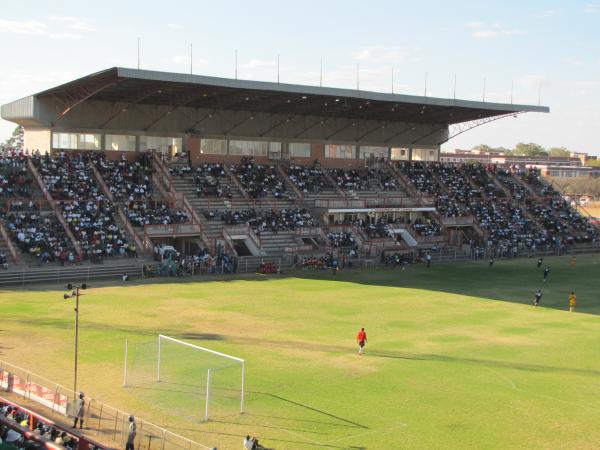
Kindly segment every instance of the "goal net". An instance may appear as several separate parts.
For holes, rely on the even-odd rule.
[[[125,357],[123,385],[129,389],[134,390],[137,397],[165,407],[176,415],[184,415],[205,419],[234,415],[244,412],[245,363],[243,359],[167,336],[159,334],[156,340],[148,342],[132,342],[125,340]]]

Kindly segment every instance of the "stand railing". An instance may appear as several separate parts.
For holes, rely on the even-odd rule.
[[[55,413],[71,417],[71,407],[79,395],[70,389],[27,370],[0,360],[0,388],[40,404]],[[127,419],[131,413],[123,411],[108,405],[92,397],[86,395],[86,407],[84,411],[84,421],[86,425],[86,436],[95,433],[99,441],[115,443],[108,447],[101,444],[101,448],[114,448],[119,447],[127,440],[129,424]],[[136,448],[143,449],[180,450],[212,450],[213,446],[207,446],[175,434],[168,430],[158,426],[139,417],[136,417],[137,429]]]
[[[116,212],[121,222],[124,226],[129,234],[134,240],[137,247],[142,252],[146,252],[151,250],[151,246],[146,244],[145,240],[142,240],[127,217],[124,212],[119,205],[116,205]]]
[[[246,192],[235,174],[233,174],[227,164],[223,163],[223,168],[230,180],[235,186],[242,195],[246,201],[251,202],[251,200],[247,192]]]
[[[284,170],[281,166],[282,165],[277,165],[277,170],[288,186],[295,193],[299,201],[304,201],[304,196],[297,186],[293,183]]]
[[[15,264],[18,264],[20,260],[19,251],[18,253],[10,237],[8,232],[5,227],[3,222],[0,221],[0,233],[5,241],[10,254]]]
[[[341,189],[337,183],[333,178],[328,172],[327,168],[323,168],[322,172],[324,176],[328,181],[334,188],[338,194],[344,198],[348,197],[347,193]]]
[[[27,159],[27,165],[30,172],[38,184],[51,209],[63,227],[65,232],[71,241],[77,254],[83,259],[83,253],[79,244],[65,220],[62,211],[57,202],[53,199],[35,166],[30,156]]]

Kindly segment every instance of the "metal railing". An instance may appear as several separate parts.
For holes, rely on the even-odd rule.
[[[2,221],[0,221],[0,233],[2,237],[6,243],[8,249],[15,264],[19,264],[20,258],[19,253],[15,247]]]
[[[79,394],[62,385],[22,368],[0,360],[0,387],[4,390],[9,391],[36,402],[56,413],[72,417],[73,405],[77,400]],[[108,405],[92,397],[86,397],[87,402],[84,411],[84,421],[88,434],[94,433],[101,442],[125,443],[128,436],[128,417],[132,414]],[[136,444],[137,449],[184,450],[210,450],[214,448],[183,437],[136,416],[137,429]]]

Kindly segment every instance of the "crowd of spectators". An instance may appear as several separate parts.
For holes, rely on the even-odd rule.
[[[317,226],[318,222],[312,216],[308,209],[300,208],[285,208],[278,210],[273,209],[267,210],[262,210],[250,209],[238,211],[225,210],[225,211],[204,212],[205,217],[210,220],[217,219],[224,221],[228,225],[234,225],[247,224],[257,232],[268,231],[274,232],[292,230],[296,228]]]
[[[319,193],[328,190],[333,190],[333,187],[324,173],[322,168],[318,162],[316,162],[310,167],[305,167],[292,163],[286,168],[286,172],[290,179],[298,188],[302,193]]]
[[[286,189],[284,181],[279,177],[275,166],[258,164],[251,158],[243,157],[239,165],[231,165],[230,169],[233,174],[235,174],[243,188],[251,198],[258,199],[272,196],[279,199],[287,196],[290,200],[294,196],[286,193]]]
[[[28,173],[26,165],[26,154],[13,152],[10,154],[0,155],[0,197],[15,198],[29,198],[33,195],[31,189],[33,181]]]
[[[150,199],[153,193],[152,180],[153,167],[152,169],[152,159],[149,154],[143,153],[134,163],[129,163],[124,153],[119,160],[107,160],[103,154],[94,154],[93,159],[115,201],[120,202]]]
[[[415,230],[419,236],[437,236],[441,235],[442,228],[441,225],[431,218],[418,218],[414,220],[412,225]]]
[[[438,195],[441,191],[440,187],[434,179],[429,168],[434,168],[433,164],[428,166],[427,163],[411,161],[396,161],[395,163],[398,170],[406,176],[414,186],[417,192],[424,195],[429,195],[433,196]]]
[[[60,152],[57,156],[53,157],[48,154],[41,156],[34,156],[33,161],[47,189],[55,200],[85,200],[98,197],[99,193],[99,189],[93,175],[89,162],[89,156],[79,153],[70,153]]]
[[[68,226],[69,226],[80,246],[84,257],[89,259],[93,262],[102,263],[106,257],[121,256],[137,257],[137,250],[134,243],[129,244],[124,232],[115,222],[112,206],[108,201],[101,197],[96,200],[77,200],[70,202],[61,202],[62,213]]]
[[[366,170],[362,171],[354,169],[349,170],[341,169],[329,169],[330,174],[340,189],[345,190],[352,191],[369,190],[368,174]]]
[[[189,221],[188,213],[184,210],[171,208],[167,203],[158,201],[148,200],[130,200],[123,208],[125,214],[134,226],[143,228],[146,225],[158,225],[181,224]]]
[[[30,440],[26,440],[25,436],[13,429],[8,427],[0,427],[0,445],[3,450],[44,450],[45,446]],[[78,438],[38,421],[33,430],[33,433],[50,442],[64,447],[69,450],[75,450],[78,446]],[[0,415],[12,422],[19,425],[25,429],[29,429],[31,419],[27,413],[19,411],[12,406],[0,402]]]
[[[53,216],[42,216],[37,213],[23,212],[11,212],[5,216],[6,227],[20,251],[28,255],[40,265],[52,262],[58,262],[63,265],[66,263],[75,263],[79,261],[72,244],[59,221]]]
[[[356,246],[356,242],[352,234],[353,233],[340,231],[341,232],[330,232],[326,234],[328,245],[338,248],[343,247],[352,247]]]

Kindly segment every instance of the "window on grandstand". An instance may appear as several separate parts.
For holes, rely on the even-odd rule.
[[[394,160],[408,160],[409,156],[409,149],[407,148],[392,148],[391,151],[391,159]]]
[[[325,157],[327,158],[350,159],[354,159],[355,151],[355,146],[351,145],[343,145],[329,144],[325,146]]]
[[[434,149],[423,149],[413,148],[413,160],[418,161],[437,161],[438,150]]]
[[[290,143],[289,147],[290,157],[311,157],[311,143]]]
[[[366,159],[372,156],[376,158],[388,158],[388,151],[389,151],[387,147],[369,146],[361,146],[359,150],[360,159]]]
[[[227,140],[211,139],[201,139],[200,148],[200,152],[203,154],[227,154]]]
[[[159,152],[164,154],[168,154],[170,150],[175,153],[182,149],[182,138],[169,137],[147,136],[140,136],[140,151],[155,150]]]
[[[269,143],[264,141],[241,141],[233,140],[229,142],[229,154],[232,155],[255,156],[267,156],[269,148]]]
[[[52,147],[56,149],[88,150],[99,150],[101,140],[99,134],[66,133],[53,133],[52,138]]]
[[[282,146],[282,142],[269,142],[269,153],[268,155],[270,159],[281,159]]]
[[[105,150],[124,151],[136,151],[136,136],[128,135],[113,135],[107,134],[105,137]]]

